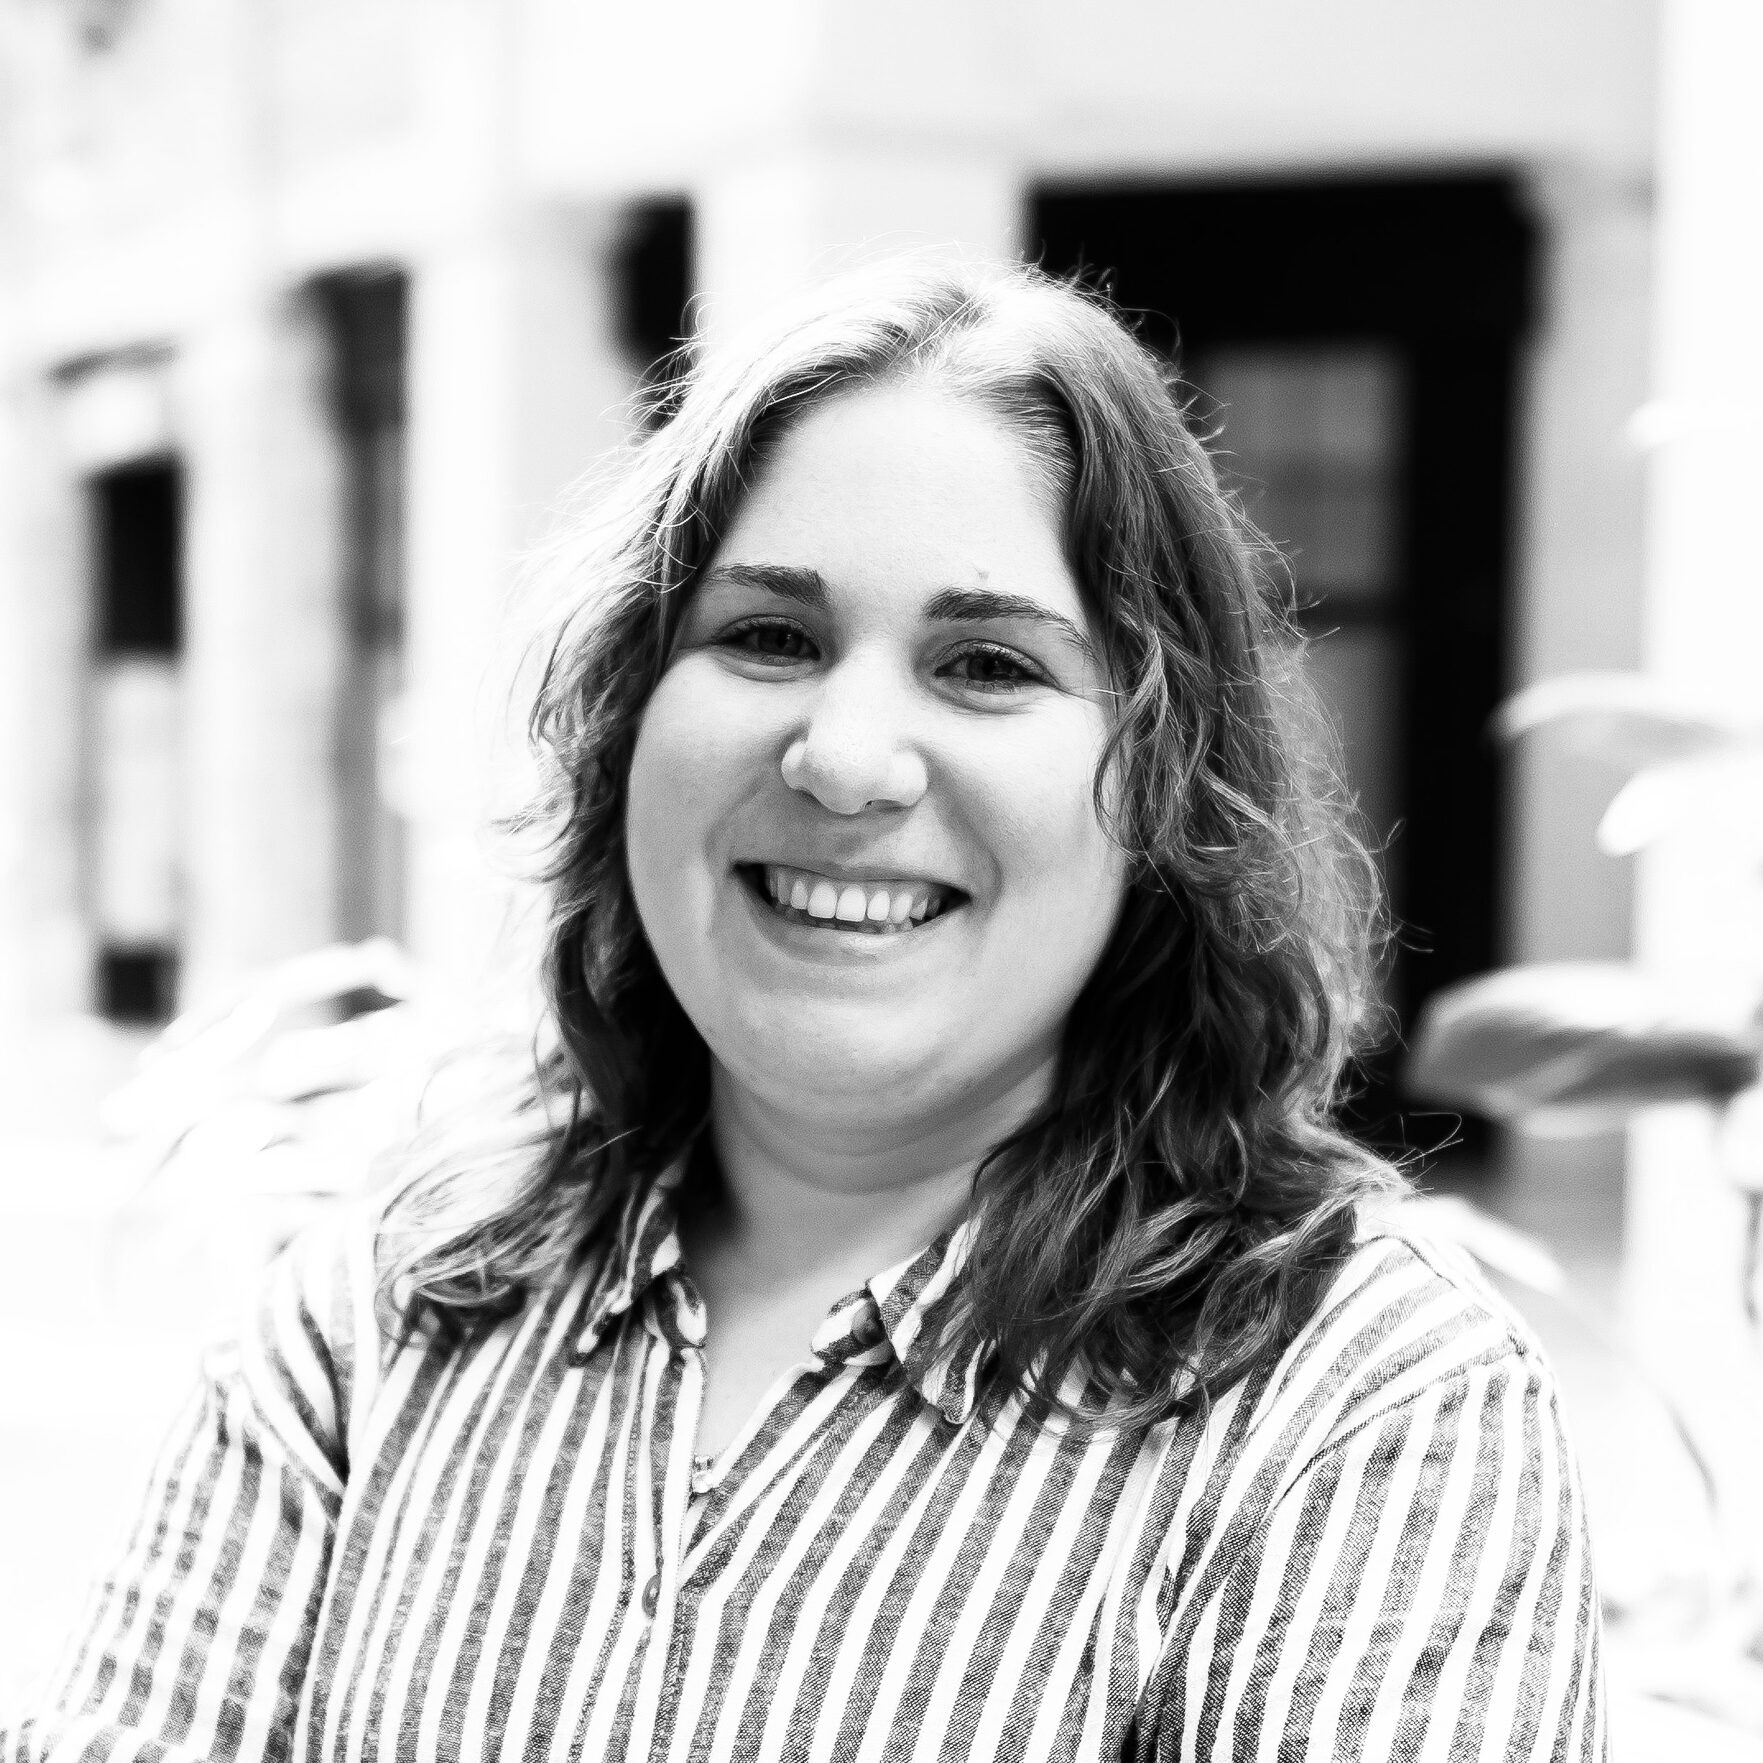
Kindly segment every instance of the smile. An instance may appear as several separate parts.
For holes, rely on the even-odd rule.
[[[910,932],[965,900],[959,891],[940,884],[904,878],[846,882],[810,871],[772,864],[741,865],[741,872],[749,885],[781,918],[830,930],[888,935]]]

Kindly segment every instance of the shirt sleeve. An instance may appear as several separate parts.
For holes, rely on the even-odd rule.
[[[351,1294],[343,1236],[329,1225],[300,1239],[271,1266],[256,1319],[237,1342],[207,1354],[199,1387],[160,1455],[139,1520],[118,1564],[97,1583],[84,1629],[75,1639],[42,1712],[0,1719],[0,1763],[151,1763],[226,1763],[288,1758],[346,1480],[362,1303]]]
[[[1151,1754],[1190,1763],[1394,1763],[1434,1756],[1456,1763],[1606,1763],[1608,1744],[1600,1671],[1600,1616],[1577,1471],[1563,1434],[1552,1379],[1534,1355],[1515,1354],[1450,1376],[1329,1443],[1290,1484],[1239,1556],[1175,1626],[1149,1690]]]

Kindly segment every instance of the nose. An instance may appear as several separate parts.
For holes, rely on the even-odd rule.
[[[910,808],[928,788],[928,770],[912,732],[911,686],[896,679],[883,659],[851,655],[824,677],[803,725],[793,735],[782,758],[782,774],[787,787],[812,797],[832,813],[850,816],[875,807]]]

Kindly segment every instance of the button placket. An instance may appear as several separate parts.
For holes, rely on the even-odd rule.
[[[671,1397],[674,1408],[671,1427],[675,1437],[695,1435],[703,1395],[705,1308],[683,1270],[674,1270],[661,1283],[669,1303],[668,1324],[658,1330],[662,1347],[675,1361],[683,1361],[683,1374],[673,1386]],[[682,1478],[677,1450],[670,1450],[661,1485],[656,1489],[655,1532],[655,1569],[643,1586],[638,1601],[645,1619],[654,1624],[659,1615],[671,1560],[676,1601],[685,1575],[685,1560],[695,1516],[692,1511],[693,1471],[689,1458]],[[672,1627],[672,1610],[668,1611],[666,1627]]]

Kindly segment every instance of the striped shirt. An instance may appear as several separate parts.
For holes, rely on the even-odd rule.
[[[127,1557],[103,1584],[49,1709],[0,1733],[0,1760],[361,1763],[571,1763],[602,1758],[956,1763],[966,1759],[1604,1759],[1598,1611],[1578,1483],[1549,1369],[1502,1303],[1448,1253],[1394,1234],[1368,1238],[1284,1357],[1222,1398],[1207,1420],[1081,1432],[1030,1417],[1017,1397],[927,1347],[963,1261],[959,1231],[833,1306],[811,1349],[713,1464],[693,1460],[706,1314],[682,1267],[669,1182],[633,1202],[601,1260],[466,1347],[387,1343],[374,1324],[371,1225],[331,1220],[281,1258],[247,1338],[209,1360],[202,1391],[167,1449]]]

